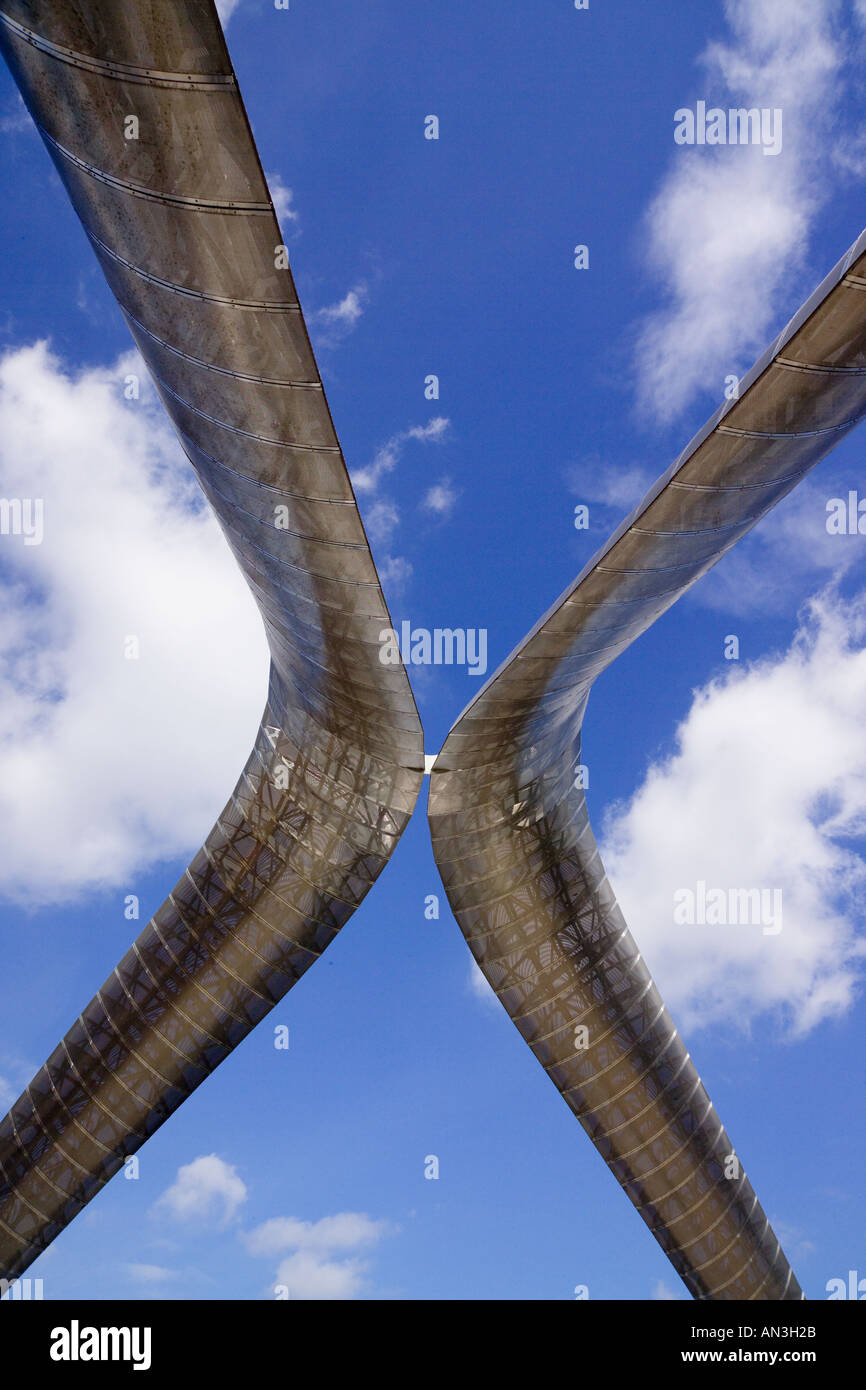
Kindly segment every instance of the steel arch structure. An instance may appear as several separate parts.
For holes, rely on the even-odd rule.
[[[603,868],[574,764],[579,763],[583,717],[592,682],[793,487],[866,414],[866,239],[864,232],[739,385],[739,398],[724,404],[457,719],[432,769],[428,811],[435,856],[449,901],[474,957],[508,1013],[695,1298],[788,1300],[803,1294],[760,1205],[731,1144],[623,918]]]
[[[0,44],[201,484],[261,612],[272,657],[267,702],[252,753],[220,818],[186,873],[0,1125],[0,1273],[16,1277],[310,967],[358,905],[386,863],[413,809],[424,771],[422,729],[404,668],[381,664],[377,633],[390,621],[316,366],[272,205],[212,0],[73,0],[2,0]]]
[[[272,660],[267,704],[252,754],[227,806],[191,867],[0,1125],[0,1272],[15,1278],[293,985],[338,931],[383,868],[414,806],[423,770],[421,730],[405,671],[380,662],[379,633],[390,623],[317,371],[271,204],[212,0],[0,0],[0,44],[264,619]],[[591,681],[862,418],[866,393],[866,247],[863,237],[742,384],[741,399],[721,410],[457,722],[433,770],[429,815],[439,869],[470,947],[523,1033],[696,1297],[799,1298],[800,1291],[744,1174],[731,1184],[720,1172],[729,1143],[625,926],[599,862],[582,794],[571,781]],[[589,1048],[575,1052],[574,1028],[589,1027]]]

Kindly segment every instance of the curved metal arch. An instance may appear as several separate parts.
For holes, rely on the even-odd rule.
[[[252,753],[217,824],[176,887],[0,1124],[0,1274],[15,1278],[247,1034],[321,954],[382,871],[414,807],[424,769],[421,727],[405,670],[380,663],[378,633],[390,622],[289,271],[278,267],[275,252],[282,240],[212,0],[126,1],[2,0],[0,45],[93,246],[185,449],[261,611],[272,657],[267,703]],[[124,116],[139,115],[139,139],[123,139]],[[274,524],[282,505],[290,526]]]
[[[739,385],[739,398],[722,406],[555,604],[484,686],[453,726],[432,769],[428,813],[436,859],[449,901],[474,957],[516,1025],[695,1298],[793,1300],[803,1294],[741,1165],[735,1178],[724,1176],[733,1148],[623,918],[599,857],[583,789],[574,785],[585,707],[594,679],[716,562],[866,414],[866,238],[863,234]]]

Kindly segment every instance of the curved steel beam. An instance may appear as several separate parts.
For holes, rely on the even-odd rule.
[[[65,0],[2,0],[0,44],[263,618],[272,658],[267,703],[252,753],[226,808],[182,879],[0,1125],[0,1274],[16,1277],[265,1015],[325,949],[383,869],[413,809],[424,771],[421,728],[405,670],[380,663],[378,634],[390,621],[308,338],[272,205],[212,0]]]
[[[432,771],[428,811],[436,859],[448,897],[471,951],[505,1008],[695,1298],[786,1300],[803,1296],[743,1170],[726,1178],[726,1160],[735,1153],[624,921],[599,859],[583,790],[574,785],[584,710],[593,680],[715,563],[866,414],[866,237],[865,232],[740,384],[739,398],[722,406],[554,606],[481,690],[452,728]]]

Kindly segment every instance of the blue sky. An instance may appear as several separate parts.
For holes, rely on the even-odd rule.
[[[486,629],[492,672],[721,401],[726,376],[742,374],[861,231],[865,169],[863,0],[607,3],[398,5],[237,0],[226,32],[338,428],[396,623]],[[163,900],[219,812],[248,752],[264,701],[267,658],[258,617],[150,389],[128,402],[123,381],[137,366],[122,319],[6,71],[0,73],[3,292],[0,302],[0,495],[45,498],[44,543],[0,536],[0,740],[2,744],[0,1103],[11,1104],[139,929],[123,915],[126,895],[139,897],[142,923]],[[614,887],[713,1099],[809,1298],[853,1268],[865,1277],[862,1089],[866,767],[866,561],[863,536],[828,536],[826,501],[863,487],[863,434],[857,431],[730,556],[600,678],[584,726],[591,812]],[[278,1283],[311,1297],[570,1299],[684,1297],[674,1272],[502,1010],[478,980],[437,878],[424,814],[427,790],[389,868],[320,963],[142,1151],[138,1179],[116,1178],[31,1269],[50,1297],[271,1298]],[[675,926],[671,895],[697,882],[782,887],[783,931]],[[675,111],[698,103],[782,110],[783,149],[675,145]],[[410,671],[431,754],[480,683],[466,671],[439,666]],[[141,660],[122,660],[126,634],[141,635]],[[274,1049],[275,1024],[289,1027],[289,1051]],[[739,637],[740,661],[723,659],[727,636]],[[589,246],[589,269],[574,269],[575,245]],[[439,895],[440,919],[425,919],[426,895]],[[427,115],[439,116],[439,140],[423,138]],[[427,375],[440,377],[439,399],[424,398]],[[439,1157],[439,1179],[424,1179],[426,1156]],[[589,505],[589,529],[574,528],[579,503]]]

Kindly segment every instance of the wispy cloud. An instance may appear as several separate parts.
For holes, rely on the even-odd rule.
[[[391,436],[377,451],[371,464],[363,468],[352,471],[352,483],[357,492],[374,492],[383,478],[395,469],[401,458],[406,444],[413,440],[424,443],[443,440],[451,422],[446,417],[434,417],[424,426],[415,426]]]
[[[495,1010],[499,1008],[499,1000],[484,974],[473,957],[470,963],[468,977],[468,987],[471,994],[484,1005]]]
[[[459,495],[452,485],[451,478],[443,478],[426,492],[421,504],[423,509],[429,511],[442,518],[449,516],[453,510]]]
[[[351,288],[342,299],[335,304],[317,309],[310,317],[310,323],[317,347],[333,347],[342,342],[354,329],[361,318],[369,298],[369,290],[366,281],[360,281]]]
[[[716,1022],[741,1030],[766,1013],[779,1018],[791,1034],[804,1034],[826,1019],[846,1013],[860,987],[866,942],[859,932],[866,866],[852,843],[866,831],[866,728],[862,715],[866,694],[866,595],[849,604],[829,590],[811,601],[790,650],[713,680],[695,694],[690,712],[677,730],[675,753],[652,765],[631,800],[610,810],[603,824],[602,858],[629,924],[680,1026],[689,1029]],[[674,893],[702,881],[713,887],[781,890],[782,930],[765,935],[759,925],[681,925],[674,922]]]
[[[0,1051],[0,1102],[0,1115],[4,1114],[18,1098],[34,1074],[37,1066],[5,1048]]]
[[[806,1237],[802,1229],[774,1217],[771,1223],[778,1239],[791,1260],[800,1263],[816,1252],[816,1246],[814,1242]]]
[[[241,0],[216,0],[216,6],[223,29],[225,29],[236,10],[241,2]]]
[[[179,1168],[175,1181],[158,1199],[154,1207],[155,1212],[165,1214],[179,1222],[201,1222],[226,1226],[231,1222],[247,1198],[247,1188],[234,1167],[215,1154],[202,1156]]]
[[[692,591],[691,600],[732,615],[752,616],[791,612],[808,588],[840,581],[858,561],[859,551],[855,537],[829,535],[827,529],[828,485],[806,480],[782,502]]]
[[[401,459],[405,448],[411,442],[426,443],[442,441],[449,428],[449,420],[444,417],[434,417],[426,425],[414,426],[393,435],[377,450],[371,463],[365,467],[350,471],[354,490],[361,495],[361,504],[367,499],[368,505],[362,507],[362,515],[372,547],[383,549],[389,546],[400,521],[400,509],[391,497],[377,494],[381,481],[394,471]],[[377,567],[383,587],[392,597],[405,590],[413,568],[405,557],[385,553],[377,557]]]
[[[30,131],[35,133],[36,128],[20,95],[18,95],[10,110],[0,116],[0,133],[7,134],[12,134]]]
[[[266,178],[271,198],[278,221],[283,231],[290,228],[297,230],[300,222],[300,215],[293,205],[293,190],[285,185],[280,174],[276,173],[267,173]]]
[[[683,1295],[673,1291],[663,1280],[659,1279],[655,1283],[651,1297],[651,1301],[680,1301]]]
[[[592,456],[571,465],[566,469],[566,479],[569,487],[582,502],[593,503],[623,513],[629,512],[641,499],[654,479],[651,471],[644,466],[632,465],[616,466],[597,456]]]
[[[859,551],[855,538],[827,534],[828,474],[823,473],[823,482],[806,479],[787,497],[781,500],[760,523],[691,590],[687,601],[736,617],[790,612],[809,589],[839,581],[857,563]],[[598,542],[606,538],[614,524],[630,512],[642,499],[654,479],[647,469],[630,465],[616,466],[591,458],[566,470],[567,483],[576,498],[590,505],[590,523]],[[837,480],[833,489],[845,497],[848,485]],[[601,518],[596,517],[594,508],[601,509]]]
[[[135,1282],[147,1285],[163,1284],[179,1277],[178,1272],[165,1267],[144,1263],[130,1263],[125,1266],[128,1276]]]
[[[775,108],[783,110],[783,149],[777,157],[766,159],[760,146],[681,147],[672,158],[670,171],[647,213],[644,254],[666,293],[668,304],[641,326],[637,344],[640,400],[659,419],[671,419],[701,390],[710,390],[721,400],[725,376],[738,374],[767,343],[792,274],[804,269],[809,229],[830,185],[828,172],[841,139],[837,127],[846,84],[846,39],[839,0],[811,0],[807,6],[788,0],[725,0],[731,40],[709,44],[701,60],[706,77],[697,94],[712,106]]]
[[[377,569],[381,583],[387,597],[392,598],[403,594],[407,588],[413,572],[413,566],[404,556],[386,556],[377,563]]]
[[[364,519],[367,532],[372,543],[378,545],[384,545],[388,543],[400,520],[400,513],[394,502],[389,499],[382,498],[375,501],[371,507],[366,511]]]

